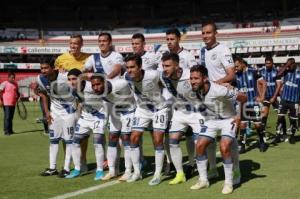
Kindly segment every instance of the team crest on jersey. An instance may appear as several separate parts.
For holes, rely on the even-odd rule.
[[[186,89],[190,89],[191,87],[190,83],[186,81],[185,83],[184,81],[183,88]]]
[[[296,78],[300,78],[300,74],[298,74],[297,73]]]
[[[150,64],[150,59],[148,58],[144,58],[144,63],[146,64]]]
[[[98,61],[94,64],[96,65],[100,65],[100,62]]]
[[[213,61],[217,59],[217,54],[213,54],[211,57],[212,62]]]
[[[113,61],[111,60],[110,61],[109,59],[108,64],[110,67],[113,63]]]
[[[154,88],[154,84],[151,82],[147,82],[145,85],[148,90],[149,88],[149,90]]]

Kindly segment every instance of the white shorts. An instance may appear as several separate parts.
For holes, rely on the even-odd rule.
[[[236,130],[236,124],[231,124],[231,123],[233,120],[233,118],[228,118],[230,119],[226,119],[218,120],[220,119],[212,120],[206,120],[204,126],[206,127],[205,130],[204,130],[197,134],[199,136],[204,136],[209,137],[214,139],[216,137],[218,129],[219,130],[221,131],[221,136],[227,136],[233,138],[235,138]]]
[[[164,108],[155,112],[149,111],[151,110],[143,109],[138,107],[135,112],[133,122],[132,130],[139,131],[143,131],[148,128],[152,125],[153,131],[161,131],[165,132],[166,128],[167,130],[169,119],[169,108]]]
[[[189,126],[193,129],[193,133],[199,133],[201,130],[204,124],[204,117],[198,112],[189,112],[185,110],[175,110],[174,108],[171,121],[169,133],[186,132],[186,131]]]
[[[76,115],[75,113],[70,114],[60,115],[54,112],[51,112],[51,117],[52,115],[53,120],[50,126],[49,127],[49,134],[50,140],[53,140],[62,139],[66,141],[70,141],[72,140],[75,129]]]
[[[75,134],[79,134],[81,135],[88,134],[92,131],[95,134],[104,134],[107,121],[106,118],[107,117],[103,114],[99,113],[99,115],[98,116],[94,116],[90,115],[87,117],[87,115],[81,115],[76,125]]]
[[[109,129],[110,133],[117,133],[121,132],[123,134],[130,134],[132,129],[133,120],[134,116],[134,111],[129,111],[127,112],[117,112],[114,114],[110,114],[109,119]]]

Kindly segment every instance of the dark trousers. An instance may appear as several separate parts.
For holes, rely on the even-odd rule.
[[[15,110],[15,106],[3,106],[4,112],[4,133],[7,134],[12,134],[13,132],[12,125],[13,127],[13,119]]]

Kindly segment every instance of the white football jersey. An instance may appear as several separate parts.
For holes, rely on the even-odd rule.
[[[188,69],[182,69],[182,74],[179,80],[173,80],[164,76],[165,75],[161,74],[161,82],[162,80],[164,86],[168,89],[169,93],[171,93],[174,99],[175,104],[176,104],[174,108],[178,110],[194,111],[198,111],[198,107],[200,103],[195,92],[193,92],[190,82],[190,70]]]
[[[45,76],[41,75],[40,74],[37,78],[37,82],[39,87],[38,89],[45,92],[50,98],[50,102],[51,104],[50,109],[52,113],[53,111],[57,114],[62,115],[75,113],[77,109],[76,97],[75,96],[68,84],[67,79],[67,74],[65,73],[58,73],[55,81],[50,82]]]
[[[180,60],[179,66],[184,69],[189,69],[193,66],[197,64],[196,60],[194,55],[193,55],[186,49],[182,48],[178,53]]]
[[[142,60],[142,68],[145,70],[155,70],[157,69],[160,62],[160,55],[156,53],[145,51],[145,53],[141,56]]]
[[[217,84],[213,82],[210,82],[210,87],[208,92],[204,95],[202,93],[198,93],[198,97],[200,100],[204,105],[201,109],[203,112],[200,113],[208,120],[211,119],[222,119],[231,118],[235,116],[236,115],[235,106],[236,99],[238,91],[231,89],[229,89],[221,85]]]
[[[103,73],[106,75],[110,74],[114,68],[115,65],[117,64],[124,65],[124,63],[122,55],[119,53],[114,51],[110,51],[112,52],[107,56],[106,57],[100,56],[102,55],[98,53],[96,56],[96,54],[89,56],[84,66],[84,69],[88,70],[92,70],[92,68],[94,72]],[[114,78],[115,79],[120,77],[120,75],[119,75]],[[95,61],[96,58],[96,63]],[[99,66],[101,67],[96,67]]]
[[[131,111],[135,109],[135,100],[132,92],[127,81],[123,79],[113,79],[115,80],[111,80],[107,81],[107,82],[110,92],[108,93],[104,96],[103,97],[104,100],[114,105],[115,105],[116,108],[119,108],[123,110],[121,111]]]
[[[129,85],[135,96],[136,102],[138,107],[145,109],[148,109],[153,111],[155,110],[159,110],[164,108],[168,106],[165,99],[162,95],[162,87],[160,84],[160,72],[156,70],[146,70],[148,71],[143,70],[144,75],[142,80],[138,82],[133,81],[127,73],[125,73],[125,78]]]
[[[85,86],[83,92],[83,96],[81,104],[82,104],[82,115],[85,119],[92,118],[94,118],[92,116],[99,114],[107,115],[107,103],[103,100],[101,95],[99,95],[95,94],[92,88],[91,83],[90,81],[85,81]]]
[[[199,59],[201,64],[206,66],[208,70],[208,75],[210,80],[212,81],[216,81],[220,79],[225,77],[227,75],[225,70],[230,67],[234,67],[234,64],[232,56],[230,49],[226,46],[222,44],[218,43],[214,48],[208,49],[205,47],[201,48]]]

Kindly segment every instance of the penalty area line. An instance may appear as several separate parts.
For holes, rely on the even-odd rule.
[[[102,184],[90,187],[82,189],[72,192],[64,194],[49,198],[50,199],[65,199],[73,197],[86,193],[91,192],[105,188],[121,183],[119,181],[115,180],[113,181]]]

